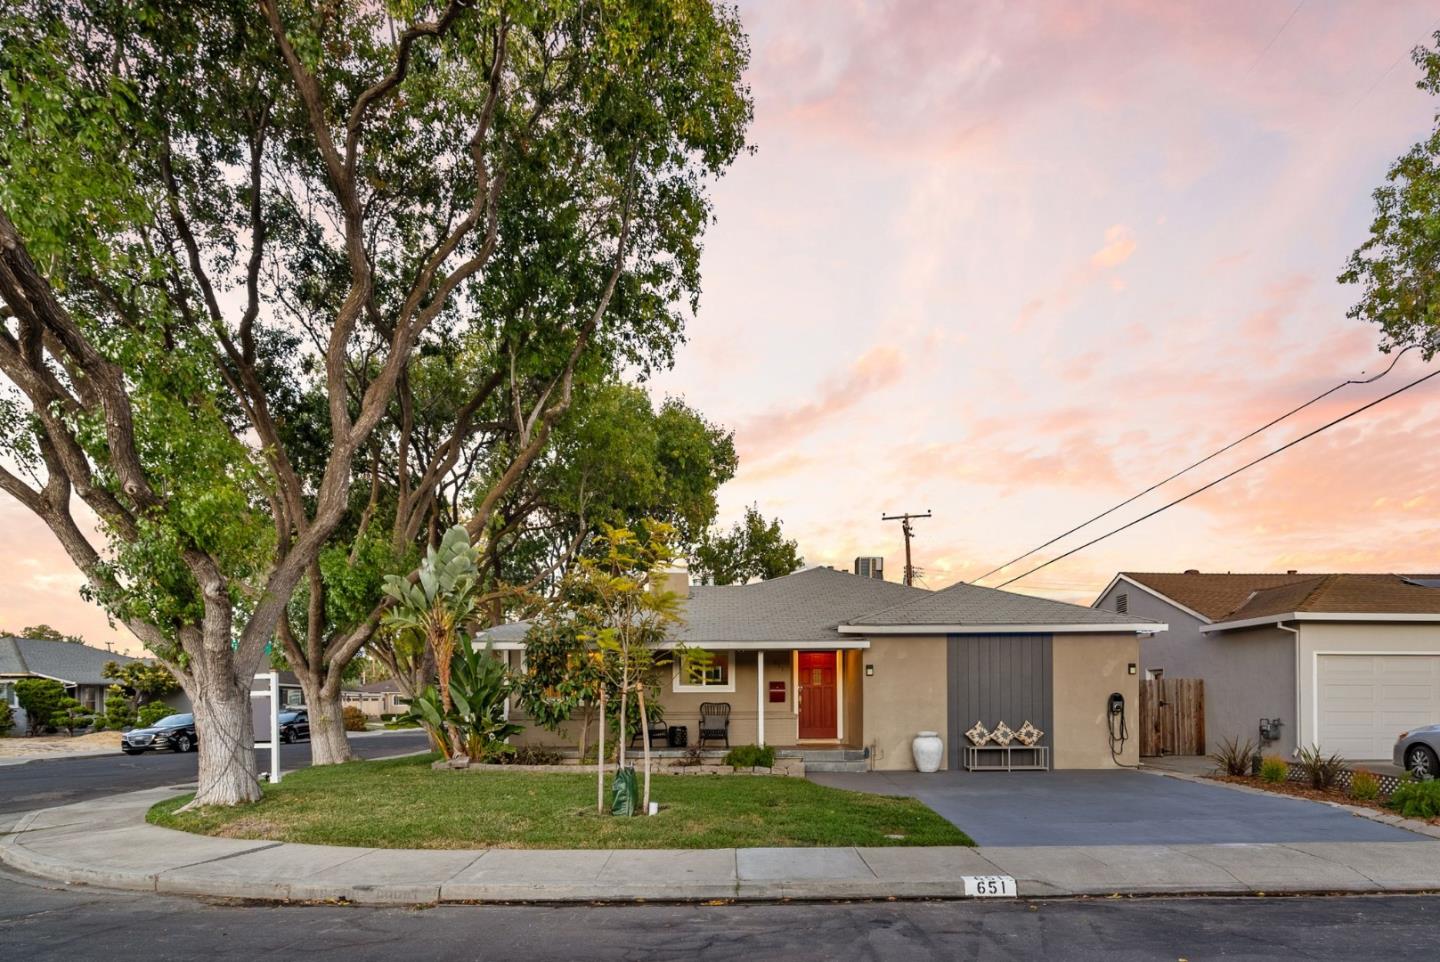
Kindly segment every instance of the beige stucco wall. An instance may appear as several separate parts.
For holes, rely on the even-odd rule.
[[[1125,696],[1127,724],[1131,737],[1118,757],[1122,764],[1134,765],[1139,763],[1138,715],[1139,676],[1128,674],[1128,665],[1139,662],[1139,640],[1134,634],[1057,634],[1053,636],[1052,657],[1053,698],[1051,743],[1053,747],[1053,766],[1057,769],[1094,769],[1115,767],[1109,749],[1107,708],[1109,695],[1118,691]]]
[[[1301,747],[1317,743],[1319,739],[1316,723],[1316,683],[1317,655],[1321,653],[1386,654],[1440,654],[1440,623],[1318,622],[1312,620],[1291,623],[1299,628],[1299,678],[1300,696],[1298,708]]]
[[[871,749],[871,767],[884,770],[914,770],[910,744],[917,731],[928,730],[940,732],[947,742],[947,644],[945,636],[908,636],[880,635],[871,638],[871,647],[861,653],[861,665],[874,665],[874,674],[868,676],[861,672],[863,687],[863,744]]]

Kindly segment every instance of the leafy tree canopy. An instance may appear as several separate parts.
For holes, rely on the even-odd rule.
[[[1381,350],[1388,353],[1398,348],[1418,347],[1428,362],[1440,349],[1440,112],[1436,114],[1433,132],[1391,164],[1385,183],[1374,191],[1375,213],[1368,239],[1352,254],[1338,281],[1361,286],[1361,299],[1348,311],[1349,316],[1375,324],[1382,330]],[[1416,86],[1434,95],[1440,93],[1440,32],[1435,33],[1435,48],[1416,47],[1411,57],[1424,74]]]
[[[746,508],[744,518],[727,531],[711,532],[695,550],[691,559],[691,570],[703,584],[727,585],[744,584],[753,579],[767,580],[794,572],[804,564],[795,540],[785,538],[778,518],[767,521],[755,504]]]

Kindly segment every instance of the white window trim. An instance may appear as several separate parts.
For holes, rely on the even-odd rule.
[[[726,664],[726,683],[721,685],[689,684],[682,682],[682,667],[683,657],[676,657],[673,662],[672,692],[677,693],[734,693],[736,689],[735,684],[736,678],[734,654],[730,649],[711,653],[716,660],[723,658]]]

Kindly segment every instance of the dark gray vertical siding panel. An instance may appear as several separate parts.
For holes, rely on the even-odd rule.
[[[977,719],[991,727],[1003,720],[1015,729],[1028,720],[1047,733],[1041,744],[1053,744],[1050,734],[1053,715],[1052,638],[1048,635],[1031,635],[954,635],[947,638],[949,749],[948,756],[952,767],[958,768],[965,732]]]

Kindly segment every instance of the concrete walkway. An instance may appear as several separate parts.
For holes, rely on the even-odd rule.
[[[433,851],[333,847],[204,837],[151,826],[143,821],[149,806],[184,790],[177,785],[27,813],[0,840],[0,862],[22,871],[60,881],[160,893],[276,900],[342,899],[368,904],[425,904],[485,901],[692,901],[716,899],[963,898],[965,875],[1008,875],[1016,878],[1021,897],[1127,894],[1217,894],[1440,891],[1440,841],[1262,844],[945,848],[821,848],[622,851],[481,850]]]

